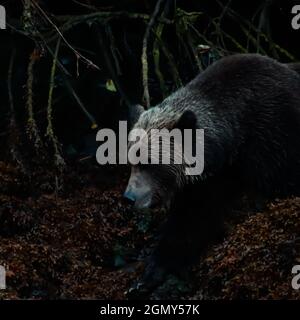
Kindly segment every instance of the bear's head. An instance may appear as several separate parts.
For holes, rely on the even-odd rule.
[[[189,110],[181,110],[176,112],[168,108],[154,107],[142,113],[130,133],[129,137],[140,130],[145,134],[140,134],[138,139],[130,139],[128,157],[131,164],[131,174],[124,197],[134,204],[134,208],[141,209],[152,208],[157,207],[169,209],[177,192],[187,184],[192,183],[195,179],[196,175],[191,175],[187,174],[187,168],[190,167],[191,162],[187,161],[186,142],[183,132],[189,131],[191,139],[191,146],[188,154],[194,154],[196,141],[194,138],[197,126],[197,119],[195,113]],[[130,161],[130,152],[134,150],[134,154],[139,156],[139,160],[144,159],[142,163]]]

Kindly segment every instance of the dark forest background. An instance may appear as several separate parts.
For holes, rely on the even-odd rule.
[[[47,1],[8,0],[2,2],[7,11],[7,31],[1,31],[0,93],[2,98],[0,123],[2,143],[6,143],[9,131],[12,138],[9,142],[16,145],[15,158],[18,143],[33,149],[40,148],[38,155],[51,151],[57,166],[63,163],[62,156],[88,155],[95,147],[88,135],[95,135],[95,129],[103,127],[116,128],[117,120],[126,118],[129,104],[140,103],[147,107],[155,105],[170,93],[186,83],[210,64],[224,55],[240,52],[253,52],[268,55],[283,62],[297,61],[299,54],[299,33],[291,28],[291,8],[298,1],[268,0],[242,1],[182,1],[178,0],[154,1],[150,0],[136,1],[101,1],[85,0]],[[23,142],[12,141],[19,137]]]

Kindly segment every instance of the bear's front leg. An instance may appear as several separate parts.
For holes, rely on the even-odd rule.
[[[163,283],[168,275],[173,274],[180,277],[188,271],[189,267],[196,261],[211,242],[223,234],[223,222],[222,215],[215,206],[210,203],[210,208],[207,207],[203,201],[202,205],[197,208],[188,208],[178,205],[170,214],[170,219],[166,224],[158,244],[146,263],[145,271],[141,278],[134,284],[130,291],[132,297],[144,297],[150,294],[156,288]]]

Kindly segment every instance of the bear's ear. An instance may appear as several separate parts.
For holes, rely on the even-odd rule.
[[[141,115],[145,110],[143,106],[138,104],[134,105],[130,105],[128,110],[128,114],[129,126],[130,128],[134,128],[133,127],[138,120]]]
[[[177,128],[181,130],[188,129],[195,129],[197,125],[197,120],[196,116],[194,112],[190,110],[185,110],[175,125],[174,128]]]

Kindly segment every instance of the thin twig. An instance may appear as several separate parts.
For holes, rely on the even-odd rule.
[[[94,129],[98,127],[97,123],[95,119],[88,111],[85,107],[81,100],[70,83],[70,82],[65,76],[64,78],[65,84],[67,89],[79,106],[91,123],[91,128]]]
[[[167,91],[163,74],[160,69],[160,52],[158,38],[160,39],[163,31],[164,25],[160,23],[157,27],[155,31],[157,38],[155,38],[153,45],[153,55],[155,72],[158,79],[163,98],[165,98],[167,94]]]
[[[97,10],[97,8],[91,5],[86,4],[82,3],[81,2],[76,0],[72,0],[74,3],[78,5],[88,9],[91,10]]]
[[[57,62],[59,49],[60,48],[61,38],[59,38],[57,42],[52,65],[50,77],[49,93],[48,97],[47,114],[47,118],[48,122],[47,131],[46,135],[49,137],[53,144],[54,151],[55,155],[55,163],[58,168],[63,168],[65,164],[64,160],[61,155],[60,152],[59,148],[59,144],[53,130],[52,117],[52,110],[53,92],[55,84],[55,78]]]
[[[89,66],[90,66],[98,70],[100,70],[100,68],[92,62],[92,61],[85,57],[70,44],[59,29],[52,21],[40,6],[34,1],[32,1],[32,2],[37,9],[41,12],[44,17],[53,27],[57,32],[61,38],[65,43],[75,54],[78,57]]]
[[[102,52],[104,59],[105,64],[110,75],[121,97],[129,108],[133,105],[132,104],[125,92],[116,71],[112,61],[110,52],[109,51],[106,46],[104,38],[102,34],[102,31],[99,26],[96,26],[97,37],[99,44],[99,46]]]
[[[156,34],[154,34],[158,41],[162,51],[166,58],[169,65],[172,76],[177,88],[181,87],[183,85],[178,69],[177,70],[175,59],[173,55],[169,50],[162,39],[158,38]]]
[[[107,23],[109,20],[125,18],[132,19],[137,19],[142,20],[149,21],[150,17],[148,14],[138,13],[133,13],[125,11],[117,11],[113,12],[107,11],[101,11],[88,14],[74,16],[66,15],[57,17],[57,20],[63,23],[61,30],[65,32],[77,25],[83,23],[90,23],[94,22],[101,23]],[[158,18],[158,21],[167,24],[173,24],[174,21],[164,18]]]
[[[15,59],[16,51],[14,47],[9,64],[8,73],[8,82],[7,80],[8,89],[9,103],[11,114],[11,116],[14,120],[15,116],[15,112],[13,96],[12,91],[12,78],[13,68]]]
[[[118,56],[122,58],[120,53],[116,45],[115,39],[111,28],[109,24],[107,24],[105,29],[109,39],[110,39],[110,48],[115,65],[118,76],[122,74],[121,68],[119,62]]]
[[[159,0],[156,5],[154,11],[148,24],[145,33],[143,40],[142,57],[141,55],[142,67],[143,86],[144,88],[144,95],[143,95],[148,109],[150,106],[150,98],[148,80],[148,61],[147,57],[148,43],[150,32],[154,25],[157,17],[159,13],[161,6],[164,1],[165,0]]]
[[[27,69],[27,77],[26,90],[27,95],[26,106],[28,114],[27,128],[27,132],[29,136],[30,140],[32,140],[34,144],[34,145],[38,150],[41,146],[41,139],[38,131],[38,127],[36,122],[35,120],[33,108],[33,94],[34,72],[34,67],[36,62],[39,58],[39,53],[36,47],[30,56],[30,57]]]

